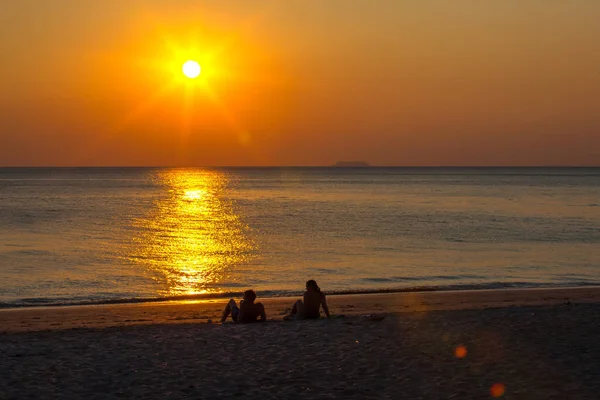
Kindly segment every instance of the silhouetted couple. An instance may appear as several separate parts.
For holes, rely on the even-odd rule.
[[[314,280],[310,280],[306,282],[306,290],[303,296],[303,300],[296,301],[291,310],[290,314],[283,319],[287,320],[314,319],[320,318],[320,311],[321,305],[328,319],[330,315],[325,295]],[[234,299],[230,299],[223,312],[221,322],[224,322],[230,314],[234,322],[239,323],[246,323],[260,321],[266,321],[266,315],[264,307],[261,302],[255,303],[256,297],[256,293],[252,290],[248,290],[244,292],[244,296],[238,307]]]

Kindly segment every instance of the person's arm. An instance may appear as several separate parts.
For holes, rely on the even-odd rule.
[[[330,319],[330,315],[327,303],[325,294],[322,294],[321,299],[321,303],[324,311],[328,319],[329,317]]]
[[[259,303],[259,313],[260,311],[259,317],[259,321],[261,322],[265,322],[266,320],[266,314],[264,306],[262,303]]]

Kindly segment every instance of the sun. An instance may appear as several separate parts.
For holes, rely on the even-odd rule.
[[[187,60],[182,66],[182,70],[184,75],[189,78],[192,79],[196,78],[200,75],[201,71],[201,67],[198,62],[191,60]]]

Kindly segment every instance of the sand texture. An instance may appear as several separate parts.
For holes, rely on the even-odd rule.
[[[570,301],[545,305],[464,309],[428,310],[386,313],[383,320],[363,315],[352,315],[326,320],[237,325],[233,324],[177,323],[4,333],[0,336],[0,399],[186,399],[244,398],[253,399],[484,399],[495,396],[506,399],[599,399],[600,392],[600,304]],[[351,299],[355,306],[373,300],[358,296]]]

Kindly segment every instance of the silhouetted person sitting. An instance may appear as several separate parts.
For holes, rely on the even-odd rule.
[[[310,280],[306,282],[306,290],[303,296],[303,300],[298,300],[293,306],[290,315],[284,319],[316,319],[320,318],[320,307],[322,307],[328,319],[330,316],[325,294],[320,289],[315,280]]]
[[[264,307],[261,303],[254,303],[257,294],[252,290],[246,290],[243,298],[240,302],[239,308],[234,299],[230,299],[223,312],[221,322],[224,322],[231,313],[233,321],[237,323],[246,323],[260,321],[266,321],[266,315]]]

